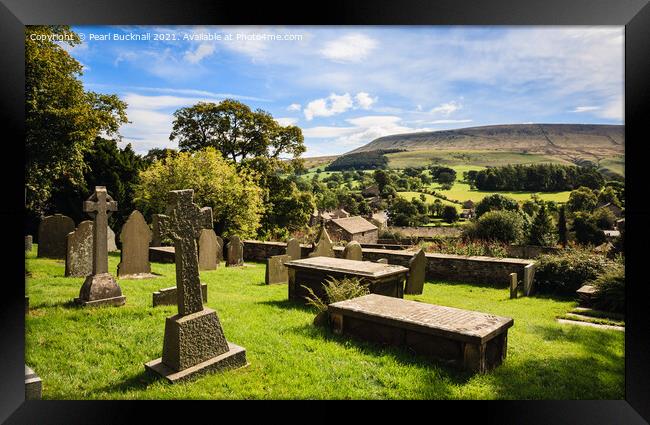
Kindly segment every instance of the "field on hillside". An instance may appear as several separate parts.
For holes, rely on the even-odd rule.
[[[428,150],[421,150],[392,153],[386,155],[389,160],[389,168],[402,169],[406,167],[414,167],[427,166],[433,163],[446,166],[476,166],[480,167],[493,166],[499,166],[511,164],[558,163],[570,165],[572,163],[564,158],[552,155],[537,154],[505,151],[488,151],[462,150],[452,151],[437,149],[432,149]]]
[[[201,272],[201,280],[208,285],[208,307],[216,309],[228,340],[246,348],[249,367],[208,375],[191,382],[171,385],[145,374],[143,364],[161,355],[165,318],[177,313],[176,306],[151,307],[151,292],[175,284],[175,265],[152,263],[152,270],[161,277],[144,280],[118,280],[127,301],[124,307],[78,308],[69,303],[78,293],[84,278],[66,278],[62,261],[35,258],[36,246],[27,254],[26,265],[31,276],[26,280],[31,309],[26,317],[26,362],[43,380],[42,399],[449,399],[624,399],[624,333],[560,324],[555,319],[576,306],[575,301],[533,297],[509,300],[508,290],[453,282],[426,282],[423,295],[407,297],[419,301],[480,311],[514,318],[514,326],[509,330],[507,358],[502,366],[487,374],[471,374],[399,348],[387,348],[338,335],[312,325],[315,313],[311,308],[287,301],[287,285],[263,285],[265,265],[251,262],[242,268],[225,268]],[[115,273],[120,254],[110,254],[109,271]]]

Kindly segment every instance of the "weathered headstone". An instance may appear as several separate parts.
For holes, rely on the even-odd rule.
[[[67,236],[67,253],[65,263],[65,276],[81,277],[85,277],[93,273],[93,221],[87,220],[80,223],[78,227],[74,232],[70,232]]]
[[[213,229],[202,229],[201,232],[198,243],[199,266],[199,270],[216,270],[218,263],[217,255],[218,247],[218,242],[217,237]]]
[[[523,281],[524,287],[524,296],[530,296],[534,289],[535,262],[524,267],[524,277]]]
[[[25,236],[25,251],[28,252],[32,250],[32,246],[33,240],[32,235],[29,235]]]
[[[37,256],[49,258],[64,259],[66,255],[66,236],[75,230],[75,225],[73,220],[69,217],[59,214],[44,217],[39,224],[38,235],[38,249]]]
[[[288,283],[289,276],[288,273],[288,268],[283,264],[292,258],[288,255],[275,255],[277,256],[272,256],[267,259],[265,278],[265,282],[267,285],[271,284],[284,283]]]
[[[318,240],[315,246],[313,251],[309,255],[309,257],[316,257],[321,256],[334,258],[335,256],[332,242],[324,226],[322,225]]]
[[[118,266],[117,271],[118,276],[149,274],[151,270],[149,259],[149,244],[152,237],[152,233],[142,214],[135,209],[129,216],[120,233],[121,251],[121,260]]]
[[[227,266],[243,266],[243,245],[240,240],[238,236],[234,235],[230,239],[226,246],[227,260]]]
[[[224,249],[225,245],[223,240],[224,239],[217,235],[216,237],[218,245],[217,248],[217,264],[218,264],[224,260]]]
[[[117,204],[107,192],[105,186],[95,186],[95,192],[83,205],[83,210],[93,218],[93,267],[92,274],[87,276],[81,288],[79,297],[75,299],[75,303],[83,306],[112,305],[120,306],[124,304],[127,298],[122,295],[121,289],[111,274],[108,273],[108,260],[107,243],[108,217],[112,212],[117,210]]]
[[[174,287],[164,288],[157,291],[152,294],[152,303],[154,307],[161,305],[177,305],[177,286],[172,286]],[[207,284],[201,284],[202,299],[204,303],[207,302]]]
[[[343,254],[343,258],[350,260],[362,261],[362,249],[360,244],[356,241],[350,241],[344,249]]]
[[[418,253],[413,256],[409,261],[409,273],[405,289],[405,294],[422,294],[425,277],[426,265],[426,258],[424,250],[420,249]]]
[[[107,230],[107,252],[117,252],[118,250],[116,243],[116,236],[113,230],[108,225]]]
[[[515,273],[511,273],[510,276],[511,279],[510,284],[510,299],[516,299],[517,297],[517,287],[518,283],[517,274]]]
[[[203,228],[212,228],[212,211],[209,207],[201,209],[193,202],[193,189],[170,191],[168,203],[168,216],[161,215],[159,219],[162,233],[168,235],[174,242],[175,250],[178,314],[166,319],[162,357],[145,364],[147,370],[164,377],[171,382],[175,382],[193,377],[197,374],[215,370],[246,366],[246,353],[244,348],[228,343],[215,310],[203,307],[198,262],[197,241]]]
[[[152,214],[152,222],[151,226],[152,232],[152,240],[149,246],[156,247],[162,246],[162,237],[159,224],[159,214]]]
[[[291,260],[297,260],[301,259],[301,247],[300,243],[297,239],[293,238],[292,238],[287,242],[287,246],[286,253],[290,258],[291,256]]]

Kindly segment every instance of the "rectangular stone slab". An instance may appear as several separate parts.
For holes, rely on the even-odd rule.
[[[421,333],[439,336],[478,344],[482,344],[511,327],[515,323],[512,318],[502,317],[480,312],[473,311],[384,296],[373,294],[331,304],[327,307],[330,314],[340,314],[417,331]]]
[[[160,305],[177,305],[177,288],[175,285],[174,287],[164,288],[152,294],[153,302],[152,301],[153,307]],[[207,302],[207,284],[201,284],[202,297],[204,303]]]
[[[149,259],[151,262],[170,263],[175,263],[175,249],[172,245],[172,247],[149,247]]]
[[[296,269],[312,269],[324,271],[329,271],[355,275],[374,279],[407,273],[408,269],[402,266],[396,265],[391,265],[366,261],[357,261],[338,258],[322,257],[314,257],[310,258],[286,262],[285,266]]]
[[[40,377],[29,367],[25,364],[25,400],[40,400],[42,393],[42,381]]]
[[[203,374],[216,371],[220,371],[244,367],[248,365],[246,358],[246,349],[229,342],[228,342],[229,351],[220,355],[188,368],[180,371],[176,371],[170,368],[163,363],[161,358],[156,359],[144,364],[146,370],[158,376],[165,378],[168,382],[173,383],[184,381],[196,378]]]

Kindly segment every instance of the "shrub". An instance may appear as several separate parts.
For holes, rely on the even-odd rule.
[[[599,229],[606,230],[613,229],[617,219],[613,212],[606,208],[600,208],[596,209],[592,215],[594,222]]]
[[[524,221],[522,217],[519,213],[512,211],[489,211],[481,216],[479,219],[465,226],[464,235],[466,238],[511,243],[522,240],[524,233]]]
[[[528,239],[528,243],[532,245],[545,246],[551,246],[555,245],[557,238],[556,239],[555,228],[552,218],[548,213],[546,206],[542,204],[534,218],[531,225]]]
[[[315,325],[323,325],[325,320],[327,309],[329,304],[354,298],[369,294],[369,290],[368,286],[360,282],[359,278],[349,278],[335,279],[326,280],[323,285],[326,295],[326,299],[322,299],[317,296],[312,289],[306,286],[302,285],[309,293],[305,298],[309,304],[317,308],[318,313],[314,321]]]
[[[514,199],[504,196],[500,194],[494,194],[485,197],[481,201],[476,204],[475,211],[476,216],[479,217],[486,213],[490,211],[500,210],[517,211],[519,208],[518,203]]]
[[[604,232],[600,229],[598,227],[592,215],[582,212],[577,212],[574,217],[572,229],[575,235],[576,241],[581,244],[588,244],[599,245],[605,242],[606,238]]]
[[[614,312],[623,313],[625,308],[625,274],[624,267],[620,265],[600,275],[595,279],[588,283],[596,287],[596,292],[592,300],[592,306],[597,309]]]
[[[542,293],[572,294],[587,282],[595,279],[605,271],[618,265],[615,261],[609,259],[603,255],[594,253],[586,249],[573,248],[565,250],[558,254],[546,254],[539,257],[536,265],[535,274],[535,284],[538,291]]]
[[[448,223],[452,223],[456,221],[458,221],[459,217],[456,207],[449,205],[445,205],[442,212],[442,217],[444,221]]]

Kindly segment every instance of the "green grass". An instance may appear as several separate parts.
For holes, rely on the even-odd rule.
[[[154,279],[118,281],[128,301],[124,307],[76,308],[69,303],[77,295],[83,278],[63,278],[64,268],[62,261],[35,258],[35,246],[27,260],[27,268],[32,274],[27,283],[31,309],[26,319],[26,362],[43,378],[43,399],[411,399],[622,399],[624,395],[624,335],[619,332],[558,324],[554,318],[575,307],[575,302],[542,298],[522,298],[510,300],[507,289],[443,282],[427,282],[422,295],[407,297],[420,301],[480,311],[514,318],[515,325],[509,331],[507,358],[502,366],[487,374],[473,374],[448,367],[437,361],[397,348],[387,348],[335,335],[325,329],[313,327],[314,310],[287,301],[287,285],[264,286],[264,265],[252,263],[243,268],[225,268],[201,273],[202,281],[208,284],[208,307],[216,309],[228,339],[246,348],[249,367],[205,376],[195,381],[173,385],[145,376],[143,364],[161,355],[165,317],[176,314],[176,306],[151,308],[151,292],[175,284],[174,264],[152,264],[153,271],[163,276]],[[109,259],[109,270],[114,274],[120,257],[112,254]]]
[[[443,194],[450,199],[454,199],[463,202],[467,200],[471,200],[477,202],[490,195],[496,193],[512,198],[518,201],[524,201],[529,200],[534,192],[512,191],[481,191],[470,188],[469,184],[460,181],[456,181],[450,190],[442,190],[439,184],[434,184],[430,187],[437,192]],[[564,191],[560,192],[536,192],[541,199],[548,201],[552,201],[564,203],[568,200],[571,191]]]
[[[429,204],[434,203],[436,199],[439,199],[443,205],[450,205],[455,206],[459,211],[462,207],[462,206],[454,203],[447,200],[435,197],[429,194],[424,194],[426,199],[425,202]],[[409,201],[415,198],[419,200],[421,192],[405,191],[407,192],[396,192],[399,196]]]

